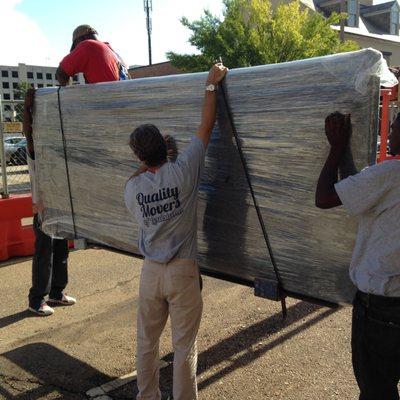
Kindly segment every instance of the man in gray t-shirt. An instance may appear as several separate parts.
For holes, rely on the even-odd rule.
[[[159,388],[159,358],[158,349],[159,339],[169,314],[171,319],[172,337],[174,352],[173,400],[197,400],[197,385],[196,380],[197,358],[196,338],[202,313],[202,304],[197,261],[197,193],[202,170],[204,165],[205,154],[216,118],[216,87],[226,74],[227,69],[221,64],[217,64],[210,70],[206,84],[202,120],[196,134],[187,148],[174,162],[168,162],[166,141],[157,128],[152,124],[142,125],[135,129],[130,138],[130,147],[143,164],[128,181],[125,190],[125,202],[128,209],[139,224],[139,248],[144,257],[144,261],[140,281],[137,324],[137,379],[138,391],[137,400],[161,400],[161,395]]]
[[[125,193],[125,199],[128,210],[134,215],[140,226],[139,239],[139,248],[144,257],[160,263],[167,263],[175,258],[196,259],[197,247],[197,220],[196,216],[198,187],[205,156],[205,147],[203,142],[198,136],[194,136],[190,144],[184,152],[177,158],[176,162],[166,162],[156,173],[146,172],[130,180],[126,186]],[[148,126],[146,128],[154,130],[157,128]]]

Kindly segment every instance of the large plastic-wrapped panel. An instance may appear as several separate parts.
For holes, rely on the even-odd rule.
[[[353,125],[352,145],[355,164],[359,170],[375,161],[380,77],[388,72],[380,53],[369,50],[286,63],[231,70],[226,79],[227,96],[255,195],[285,289],[294,293],[333,302],[351,301],[353,288],[347,275],[356,231],[356,221],[347,217],[344,209],[320,210],[313,205],[317,179],[328,152],[328,146],[324,131],[324,117],[336,110],[351,114]],[[43,230],[54,237],[81,238],[138,255],[137,241],[138,227],[125,208],[123,196],[125,182],[138,165],[128,146],[128,136],[137,125],[153,122],[164,133],[175,137],[181,151],[186,147],[200,122],[206,74],[201,73],[68,87],[39,89],[35,96],[34,137],[39,191],[44,205]],[[276,279],[270,257],[223,101],[218,95],[218,119],[206,157],[206,165],[199,192],[199,261],[203,270],[232,279],[253,282],[255,278]]]

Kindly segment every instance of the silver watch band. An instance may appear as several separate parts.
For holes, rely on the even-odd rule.
[[[206,87],[206,91],[208,91],[212,92],[216,91],[216,85],[212,84],[207,84]]]

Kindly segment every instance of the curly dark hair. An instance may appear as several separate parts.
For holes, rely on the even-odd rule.
[[[164,138],[157,127],[151,124],[145,124],[137,127],[130,135],[129,145],[137,157],[149,167],[156,167],[167,161],[167,145]]]

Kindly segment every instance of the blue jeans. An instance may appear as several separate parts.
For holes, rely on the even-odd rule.
[[[68,250],[68,240],[58,239],[53,239],[42,231],[40,227],[40,219],[36,213],[33,222],[33,227],[35,235],[35,253],[33,257],[32,268],[32,286],[29,292],[29,306],[36,309],[39,308],[41,303],[46,295],[54,299],[61,299],[62,293],[68,282],[68,270],[67,272],[69,248]]]
[[[358,291],[353,302],[352,343],[352,359],[354,372],[360,391],[359,400],[399,400],[399,395],[397,387],[400,377],[400,298],[387,297],[370,295]]]

